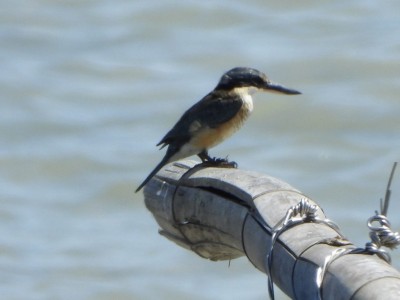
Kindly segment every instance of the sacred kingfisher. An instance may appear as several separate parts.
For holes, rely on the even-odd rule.
[[[231,164],[225,159],[211,158],[208,154],[208,149],[212,148],[230,136],[241,127],[252,111],[253,107],[252,94],[257,91],[275,92],[290,95],[302,94],[299,91],[287,88],[281,85],[271,82],[265,74],[255,69],[243,67],[236,67],[226,72],[221,78],[218,84],[212,91],[186,111],[174,126],[161,140],[157,145],[163,148],[168,146],[165,156],[161,161],[136,190],[137,193],[165,164],[194,155],[198,155],[203,163],[206,162],[213,164]]]

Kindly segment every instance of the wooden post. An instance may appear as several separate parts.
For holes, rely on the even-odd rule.
[[[287,183],[272,177],[257,173],[237,169],[208,167],[186,160],[167,165],[146,185],[144,192],[146,206],[153,214],[160,227],[160,233],[177,244],[194,252],[204,258],[212,260],[229,260],[245,255],[257,269],[268,274],[268,263],[267,258],[271,245],[271,229],[284,218],[289,208],[299,203],[302,198],[310,199]],[[303,223],[282,232],[274,246],[272,268],[272,279],[288,296],[294,299],[341,299],[400,299],[400,273],[390,265],[375,255],[355,254],[341,256],[332,262],[327,269],[321,289],[316,288],[317,269],[322,267],[326,258],[339,248],[355,248],[352,244],[345,239],[341,233],[322,223]],[[322,220],[326,217],[319,207],[317,213]]]

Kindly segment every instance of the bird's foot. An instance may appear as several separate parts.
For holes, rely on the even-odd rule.
[[[225,158],[220,158],[212,157],[214,158],[210,158],[206,161],[204,163],[209,164],[213,166],[223,167],[230,168],[237,168],[238,166],[238,164],[237,163],[233,161],[229,161],[227,157]]]
[[[214,166],[230,168],[237,168],[238,166],[236,162],[232,161],[233,162],[228,161],[228,155],[225,159],[223,158],[219,158],[213,157],[213,158],[209,156],[207,150],[203,150],[203,151],[198,154],[198,155],[202,161],[202,164],[208,166]]]

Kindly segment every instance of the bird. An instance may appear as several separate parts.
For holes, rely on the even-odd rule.
[[[191,156],[196,155],[201,159],[202,163],[218,164],[236,166],[236,163],[230,162],[226,159],[216,158],[209,157],[208,150],[229,137],[241,127],[253,110],[253,104],[252,95],[257,91],[273,92],[282,94],[293,95],[301,94],[301,92],[273,82],[263,73],[254,68],[242,67],[236,67],[223,74],[215,88],[209,93],[186,111],[172,128],[166,134],[156,146],[161,146],[160,149],[167,147],[166,153],[162,160],[139,186],[136,190],[136,192],[140,191],[148,182],[162,167],[171,162]]]

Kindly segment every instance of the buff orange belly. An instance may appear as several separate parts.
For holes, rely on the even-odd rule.
[[[229,137],[240,128],[245,120],[249,114],[248,110],[242,109],[244,110],[239,111],[236,116],[227,122],[215,128],[206,127],[201,129],[197,132],[194,135],[190,142],[194,146],[200,149],[208,149],[213,147],[220,143],[224,140]]]

